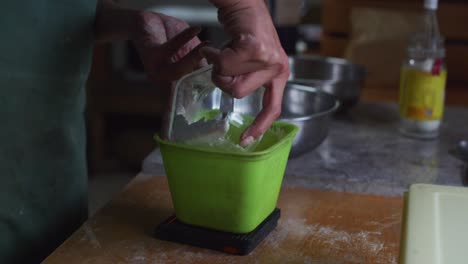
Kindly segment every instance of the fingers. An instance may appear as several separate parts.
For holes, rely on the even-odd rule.
[[[236,98],[242,98],[246,96],[254,91],[264,84],[270,82],[275,76],[278,73],[270,67],[270,68],[242,75],[232,77],[230,76],[224,76],[217,74],[213,73],[212,78],[213,82],[224,91]]]
[[[251,52],[249,50],[253,48],[245,48],[247,49],[237,51],[232,48],[228,47],[221,50],[210,47],[204,47],[201,51],[207,60],[214,65],[214,70],[217,74],[227,76],[233,76],[245,74],[250,72],[254,72],[264,68],[268,65],[266,62],[249,57]]]
[[[250,144],[268,130],[272,123],[277,119],[281,112],[281,107],[283,92],[289,73],[288,69],[280,58],[280,54],[272,53],[270,58],[266,57],[260,47],[250,44],[244,47],[240,43],[241,49],[236,50],[228,47],[222,50],[209,47],[202,48],[201,52],[209,62],[214,64],[212,79],[215,84],[226,92],[237,98],[242,98],[265,84],[264,105],[262,110],[256,118],[253,123],[241,136],[241,145],[246,146]],[[272,61],[277,61],[277,63],[272,63]]]
[[[204,57],[200,62],[198,68],[201,68],[209,65],[206,59]]]
[[[184,75],[189,73],[200,67],[199,66],[203,63],[203,56],[200,52],[200,49],[206,46],[209,42],[202,42],[185,56],[176,62],[172,63],[165,71],[173,80],[177,80]]]
[[[270,127],[274,121],[278,118],[281,112],[281,106],[284,87],[285,87],[286,79],[282,78],[277,78],[270,83],[264,86],[266,89],[264,94],[263,103],[264,103],[263,108],[250,127],[242,134],[241,139],[240,145],[245,146],[249,145],[256,139],[266,132]]]
[[[171,55],[176,53],[181,49],[189,42],[194,38],[201,32],[201,28],[199,27],[189,27],[169,40],[161,46],[164,51]]]
[[[163,65],[159,65],[153,70],[149,72],[149,76],[155,84],[161,83],[165,83],[177,80],[183,76],[199,68],[203,61],[203,56],[201,55],[199,50],[207,44],[206,42],[202,42],[196,47],[192,50],[185,56],[176,62]]]
[[[219,62],[219,58],[221,53],[221,50],[212,47],[206,46],[208,47],[203,47],[200,51],[202,55],[206,58],[208,62],[212,64],[216,64]]]
[[[277,65],[272,65],[268,67],[262,63],[263,64],[247,63],[242,64],[238,67],[242,68],[242,74],[232,76],[223,74],[222,72],[216,70],[217,63],[220,61],[223,51],[210,47],[202,47],[201,52],[210,63],[213,63],[215,68],[212,73],[212,79],[215,84],[223,90],[236,98],[241,98],[249,94],[262,85],[268,82],[277,75],[280,70]]]

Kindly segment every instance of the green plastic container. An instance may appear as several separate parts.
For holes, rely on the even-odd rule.
[[[299,128],[291,124],[280,122],[275,122],[272,127],[263,137],[253,152],[238,152],[209,149],[164,141],[157,136],[156,139],[160,145],[163,161],[176,214],[179,220],[187,224],[223,231],[235,233],[247,233],[255,229],[274,209],[276,205],[285,169],[292,143]],[[234,137],[240,135],[241,128],[228,131]]]

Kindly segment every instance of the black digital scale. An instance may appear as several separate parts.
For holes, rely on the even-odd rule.
[[[169,218],[157,226],[154,235],[158,239],[185,244],[224,252],[229,254],[242,255],[247,255],[273,230],[277,226],[278,220],[280,217],[280,209],[276,208],[258,227],[249,233],[245,234],[237,234],[218,231],[206,228],[189,225],[180,222],[175,215]]]

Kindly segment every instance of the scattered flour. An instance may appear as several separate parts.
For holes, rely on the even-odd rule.
[[[384,230],[398,223],[394,221],[400,216],[396,215],[387,219],[383,223],[375,222],[363,223],[370,229],[351,232],[338,229],[337,227],[317,224],[308,224],[305,218],[284,218],[279,220],[278,227],[259,245],[259,249],[246,256],[233,256],[209,250],[196,249],[189,246],[169,244],[152,238],[137,240],[126,240],[116,241],[110,245],[101,245],[91,224],[83,225],[84,233],[81,242],[87,243],[101,254],[84,258],[82,263],[98,263],[103,251],[114,255],[106,257],[113,257],[114,263],[147,264],[202,263],[208,258],[214,263],[221,263],[225,264],[238,263],[298,263],[313,264],[370,263],[368,259],[373,259],[372,264],[397,264],[397,258],[392,253],[399,246],[395,243],[384,243],[382,237]]]
[[[89,241],[89,242],[93,247],[94,248],[101,248],[101,246],[92,228],[89,224],[85,223],[83,226],[83,229],[85,233],[85,236],[81,239],[84,240]]]
[[[385,254],[381,254],[384,249],[389,248],[393,248],[397,246],[396,244],[386,244],[382,242],[380,237],[383,233],[380,231],[366,231],[350,232],[338,230],[331,226],[324,226],[316,224],[308,225],[305,219],[288,219],[284,220],[280,220],[277,230],[267,237],[266,242],[272,249],[281,250],[286,240],[291,241],[301,241],[298,245],[312,243],[321,248],[322,252],[326,252],[327,255],[331,256],[340,254],[346,257],[348,263],[363,263],[365,256],[378,256],[379,262],[387,264],[397,263],[396,257]],[[319,260],[313,259],[309,256],[302,256],[303,263],[324,263]]]

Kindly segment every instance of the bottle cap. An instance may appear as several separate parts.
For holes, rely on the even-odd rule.
[[[433,10],[437,10],[438,6],[438,0],[425,0],[424,5],[425,9]]]

